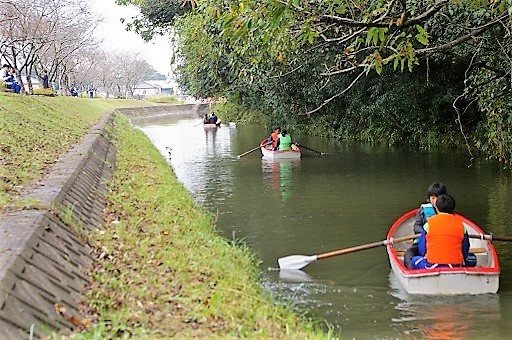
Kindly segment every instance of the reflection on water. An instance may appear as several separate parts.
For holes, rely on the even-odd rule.
[[[292,160],[294,159],[270,160],[262,157],[261,161],[263,174],[266,181],[272,188],[275,194],[279,196],[284,201],[288,199],[293,193],[292,183],[293,171],[300,171],[300,159]]]
[[[279,279],[283,281],[292,282],[310,282],[314,281],[313,278],[306,273],[300,270],[279,270]]]
[[[391,320],[395,323],[406,325],[404,333],[417,337],[429,339],[456,339],[490,337],[498,337],[498,329],[490,330],[481,325],[486,323],[499,324],[502,317],[500,307],[500,297],[496,294],[445,296],[441,297],[431,296],[409,295],[400,285],[391,271],[389,276],[392,296],[400,300],[395,307],[399,315]]]
[[[498,168],[493,162],[475,161],[471,168],[466,167],[466,155],[452,150],[448,153],[436,152],[424,153],[364,145],[341,144],[330,140],[297,136],[304,144],[329,154],[320,156],[304,152],[300,160],[272,161],[264,159],[257,147],[268,131],[258,126],[236,126],[224,125],[218,129],[203,129],[199,117],[175,118],[152,125],[146,120],[142,129],[167,159],[177,177],[199,205],[217,215],[217,228],[222,235],[241,239],[254,249],[261,262],[263,272],[263,286],[280,301],[311,312],[315,317],[325,319],[347,339],[472,338],[502,338],[512,334],[512,324],[508,321],[512,315],[512,249],[509,243],[496,243],[502,270],[499,295],[426,298],[405,295],[394,284],[385,248],[376,248],[317,261],[294,273],[276,271],[278,258],[292,254],[311,255],[383,240],[394,219],[423,202],[426,189],[431,182],[443,181],[456,199],[458,211],[469,217],[486,231],[501,235],[512,235],[510,202],[512,198],[512,175]],[[238,160],[236,156],[255,148],[257,149]]]

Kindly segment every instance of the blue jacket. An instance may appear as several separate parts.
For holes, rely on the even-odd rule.
[[[421,204],[416,214],[413,229],[415,234],[420,234],[424,230],[423,227],[427,221],[428,218],[436,214],[436,210],[435,209],[431,203],[423,203],[425,204]],[[415,239],[413,244],[417,244],[419,239]]]

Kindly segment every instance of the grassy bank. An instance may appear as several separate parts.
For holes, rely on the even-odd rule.
[[[259,273],[254,255],[249,249],[233,244],[217,235],[211,217],[194,205],[188,193],[177,180],[165,160],[141,132],[133,129],[123,117],[117,117],[114,129],[115,140],[118,150],[116,170],[108,188],[105,228],[89,235],[89,243],[93,246],[98,260],[91,270],[91,285],[84,294],[86,303],[84,307],[92,322],[90,328],[82,333],[73,335],[78,339],[96,339],[125,337],[146,338],[279,338],[302,339],[331,338],[329,334],[324,333],[312,322],[296,316],[289,310],[276,304],[258,285]],[[90,126],[97,122],[105,111],[117,107],[140,105],[142,102],[61,97],[31,97],[0,94],[0,148],[2,163],[0,171],[0,209],[4,211],[25,205],[17,199],[18,193],[45,175],[63,152],[80,140]]]
[[[261,289],[257,282],[259,274],[254,256],[247,248],[233,244],[217,235],[212,225],[212,218],[194,205],[188,193],[177,180],[167,163],[142,132],[132,129],[124,119],[117,117],[115,131],[118,151],[115,175],[109,185],[107,227],[93,235],[91,241],[103,256],[93,271],[94,282],[86,298],[93,311],[99,314],[98,325],[83,335],[87,338],[94,336],[104,338],[128,335],[139,337],[151,336],[169,338],[255,337],[262,338],[327,338],[326,334],[316,330],[313,324],[300,319],[289,311],[274,303]]]
[[[70,146],[79,141],[90,127],[95,124],[106,111],[115,108],[130,106],[151,105],[141,101],[129,100],[114,100],[62,97],[29,96],[0,93],[0,156],[2,161],[0,171],[0,213],[8,209],[15,208],[26,203],[17,201],[17,197],[23,189],[44,176],[48,170]]]

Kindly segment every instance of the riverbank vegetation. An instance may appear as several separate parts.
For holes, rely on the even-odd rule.
[[[467,148],[470,157],[479,152],[507,164],[512,160],[512,19],[512,5],[509,0],[502,0],[344,1],[253,1],[212,0],[192,2],[193,6],[158,6],[165,1],[117,0],[119,4],[135,4],[141,8],[142,15],[132,27],[148,40],[152,34],[171,29],[176,33],[179,79],[182,86],[195,97],[225,98],[231,105],[221,107],[230,109],[218,113],[225,120],[234,119],[262,121],[270,125],[278,123],[298,131],[307,130],[341,139],[425,148],[453,146]]]
[[[152,95],[154,96],[149,96],[145,99],[147,102],[161,104],[178,104],[181,102],[176,96],[172,95]]]
[[[129,100],[113,100],[64,97],[22,96],[0,92],[0,148],[2,163],[0,175],[0,212],[24,203],[16,202],[17,196],[28,186],[44,176],[48,170],[70,146],[78,142],[92,125],[96,123],[105,112],[111,109],[127,106],[152,105],[141,101]]]
[[[214,227],[214,217],[205,213],[195,205],[164,159],[143,133],[132,128],[124,117],[118,116],[113,131],[118,152],[116,169],[108,187],[105,228],[88,235],[88,241],[98,259],[91,271],[91,285],[84,294],[84,312],[88,318],[90,327],[82,333],[73,334],[73,339],[87,339],[135,337],[140,338],[238,338],[242,337],[316,339],[334,338],[333,333],[325,325],[297,315],[289,309],[275,302],[259,285],[259,272],[255,255],[238,240],[229,241],[219,236]],[[105,112],[111,109],[149,104],[140,101],[62,97],[21,96],[0,93],[0,152],[2,163],[0,170],[0,213],[29,206],[37,209],[36,203],[19,202],[18,195],[36,181],[44,177],[62,154],[81,139],[89,127],[95,124]]]
[[[173,338],[286,338],[307,339],[332,337],[328,333],[324,333],[310,321],[305,321],[271,300],[258,285],[259,275],[257,260],[251,251],[234,240],[230,241],[219,236],[212,226],[215,216],[207,215],[193,203],[188,193],[178,181],[166,161],[143,133],[132,128],[123,117],[117,117],[115,131],[117,152],[117,164],[114,176],[108,186],[107,227],[93,234],[91,240],[100,258],[92,272],[94,281],[86,297],[87,304],[98,316],[97,325],[81,336],[85,338],[140,337]]]

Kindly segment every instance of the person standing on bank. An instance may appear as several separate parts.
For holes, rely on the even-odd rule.
[[[286,129],[282,129],[280,135],[279,133],[277,143],[278,149],[279,151],[292,150],[292,139],[290,133],[289,135]]]
[[[447,194],[447,190],[446,186],[442,183],[434,183],[429,186],[427,193],[427,202],[421,204],[416,214],[413,229],[415,234],[419,234],[423,231],[423,227],[427,221],[428,218],[436,214],[435,206],[438,196],[445,194]],[[415,239],[412,246],[404,252],[404,264],[406,268],[412,269],[412,258],[419,255],[418,244],[418,239]]]
[[[476,265],[476,259],[474,254],[469,253],[470,246],[469,237],[466,229],[461,218],[454,214],[455,202],[454,198],[446,193],[438,197],[435,204],[437,214],[429,218],[424,227],[418,243],[419,255],[412,258],[412,263],[413,269],[432,269],[438,267],[472,267]]]
[[[49,84],[49,79],[47,70],[44,70],[43,73],[42,77],[41,75],[42,84],[44,89],[48,89],[50,87]]]

